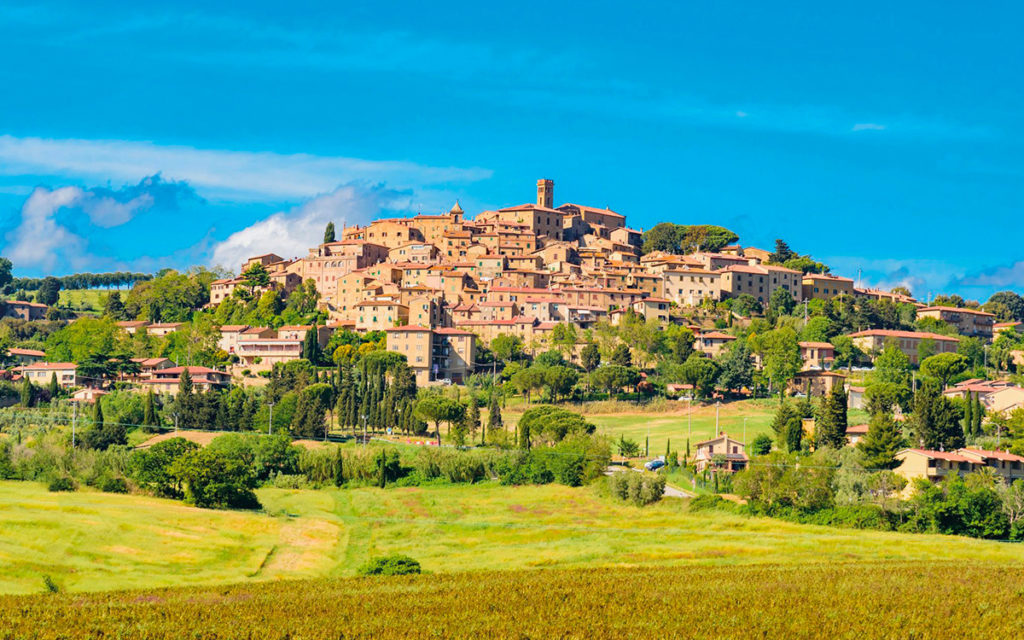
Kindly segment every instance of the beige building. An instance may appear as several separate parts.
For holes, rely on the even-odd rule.
[[[357,304],[356,331],[363,332],[381,330],[407,324],[409,317],[409,307],[391,298],[377,298],[369,300],[365,300]]]
[[[414,325],[386,328],[387,340],[387,350],[405,355],[419,385],[425,386],[437,382],[460,384],[473,372],[475,365],[475,346],[476,336],[471,332],[456,328],[439,328],[435,329]]]
[[[860,349],[871,356],[872,360],[884,349],[886,342],[891,340],[910,360],[912,364],[919,364],[918,351],[922,340],[932,340],[935,346],[935,353],[955,353],[959,343],[959,338],[926,332],[873,329],[850,334],[852,341]]]
[[[701,333],[697,335],[694,345],[694,349],[702,352],[712,357],[718,357],[737,337],[716,331],[710,331]]]
[[[79,385],[77,374],[77,364],[70,362],[37,362],[20,368],[21,373],[32,383],[38,386],[45,386],[49,384],[51,377],[55,374],[59,385],[64,388],[69,388]]]
[[[750,460],[745,452],[745,444],[729,437],[724,433],[715,438],[696,443],[696,451],[694,459],[696,466],[696,471],[700,473],[709,468],[730,472],[743,470]]]
[[[722,297],[722,272],[693,268],[678,269],[673,267],[662,271],[664,283],[665,296],[681,306],[692,307],[698,306],[705,300],[717,301]]]
[[[993,335],[996,315],[979,310],[963,308],[936,306],[917,308],[917,319],[928,317],[943,321],[955,327],[961,335],[991,339]]]
[[[799,346],[804,369],[825,369],[830,367],[835,357],[835,348],[831,343],[825,342],[800,342]]]
[[[776,289],[781,288],[789,292],[795,301],[799,301],[803,299],[801,284],[802,272],[777,266],[751,265],[732,265],[721,269],[721,297],[726,298],[733,298],[743,294],[748,294],[759,300],[763,304],[768,304],[772,294]]]
[[[25,365],[37,363],[45,359],[45,352],[40,350],[28,349],[24,348],[12,347],[8,349],[8,355],[10,360],[17,364]]]
[[[178,394],[181,377],[186,369],[190,374],[194,390],[198,392],[205,392],[210,390],[226,388],[230,382],[230,375],[224,372],[204,367],[194,366],[187,367],[173,367],[158,370],[154,372],[152,377],[137,381],[143,390],[152,390],[154,393],[173,396]]]
[[[802,279],[802,295],[804,300],[817,299],[828,300],[838,295],[855,295],[853,279],[821,274],[805,274]]]

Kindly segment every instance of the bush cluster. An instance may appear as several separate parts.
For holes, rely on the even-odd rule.
[[[637,506],[644,506],[659,501],[663,496],[666,483],[664,476],[654,473],[622,471],[614,473],[608,478],[608,485],[612,495],[621,500],[630,502]]]

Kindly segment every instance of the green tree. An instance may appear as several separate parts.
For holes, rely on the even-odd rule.
[[[12,272],[13,266],[12,262],[8,259],[0,256],[0,291],[4,290],[12,282],[13,278]]]
[[[920,366],[922,373],[940,380],[940,384],[943,389],[948,385],[950,379],[966,371],[968,364],[967,357],[958,353],[945,353],[934,355],[922,361]]]
[[[915,394],[913,414],[910,422],[916,443],[923,448],[933,450],[942,449],[951,451],[964,446],[964,434],[960,424],[961,416],[950,400],[942,395],[940,386],[932,381],[925,381]]]
[[[700,354],[695,353],[681,367],[682,382],[692,385],[698,398],[708,398],[713,395],[719,375],[719,366],[713,361]]]
[[[258,262],[253,262],[241,275],[242,285],[246,287],[251,296],[256,289],[262,289],[268,287],[270,283],[270,276],[263,264]]]
[[[904,446],[904,441],[899,426],[893,418],[892,414],[885,412],[878,412],[871,415],[868,426],[868,430],[864,437],[857,443],[857,448],[864,454],[864,467],[870,469],[892,469],[900,464],[895,456]]]
[[[595,425],[586,421],[582,415],[551,405],[541,405],[527,410],[520,419],[519,424],[520,434],[532,445],[532,438],[542,438],[550,444],[560,442],[568,436],[576,434],[592,434],[596,429]]]
[[[438,445],[441,441],[440,434],[440,426],[442,422],[448,423],[450,433],[452,424],[461,421],[465,411],[465,406],[458,402],[446,396],[438,394],[430,394],[420,399],[415,406],[415,413],[417,417],[427,422],[432,422],[436,430]]]
[[[23,379],[20,392],[20,403],[22,407],[28,408],[33,406],[34,400],[34,388],[27,375],[22,378]]]
[[[473,440],[476,433],[481,427],[480,411],[476,399],[471,396],[468,400],[463,422],[464,429]]]
[[[104,304],[104,315],[116,321],[119,321],[127,319],[125,308],[119,292],[115,291],[108,295]]]
[[[500,361],[507,362],[518,360],[522,357],[523,351],[523,344],[522,339],[518,336],[507,334],[499,334],[492,339],[490,347],[495,357]]]
[[[39,303],[51,306],[57,303],[59,299],[59,292],[61,289],[61,281],[55,277],[51,276],[46,276],[43,280],[41,285],[37,292],[36,297]]]
[[[302,357],[307,360],[315,366],[321,362],[322,358],[322,354],[318,339],[318,333],[317,326],[315,323],[306,331],[302,345]]]
[[[773,316],[777,317],[785,315],[791,315],[795,307],[796,303],[791,293],[785,288],[779,287],[774,290],[769,298],[769,309]]]
[[[847,395],[844,387],[841,383],[834,386],[822,404],[815,425],[815,438],[817,447],[830,447],[838,449],[847,444],[846,430],[847,426]]]
[[[875,360],[871,378],[873,382],[893,383],[901,387],[910,388],[911,378],[911,364],[909,359],[899,347],[895,340],[887,339],[881,352]]]
[[[578,381],[579,376],[576,370],[570,367],[564,366],[552,366],[544,368],[543,373],[544,384],[547,388],[552,401],[556,401],[561,397],[569,396]]]
[[[625,367],[632,367],[632,358],[630,352],[629,346],[622,344],[618,344],[613,351],[609,359],[610,364]]]
[[[781,394],[789,380],[793,378],[800,369],[802,365],[799,345],[795,331],[789,327],[782,327],[756,337],[756,344],[752,345],[754,350],[762,355],[764,375],[769,381],[773,391],[777,391]]]
[[[750,445],[750,451],[752,455],[765,455],[771,452],[772,444],[772,438],[763,432],[753,439]]]
[[[323,239],[323,243],[332,243],[336,241],[335,227],[333,221],[329,221],[326,226]]]
[[[142,423],[143,427],[151,431],[155,429],[159,424],[159,422],[155,405],[155,397],[152,388],[147,392]]]
[[[924,338],[919,341],[917,349],[918,362],[922,363],[929,358],[935,355],[937,351],[935,340],[931,338]]]
[[[745,387],[752,388],[755,369],[754,363],[746,340],[739,339],[734,342],[719,361],[720,367],[718,378],[718,384],[725,389],[737,393]]]
[[[488,429],[492,430],[503,428],[503,422],[498,392],[493,389],[491,390],[488,411]]]
[[[48,394],[51,400],[51,401],[57,399],[60,395],[60,387],[56,376],[56,372],[52,372],[48,388]]]
[[[599,347],[595,343],[591,343],[582,348],[580,356],[582,368],[588,373],[596,369],[600,364],[601,360]]]

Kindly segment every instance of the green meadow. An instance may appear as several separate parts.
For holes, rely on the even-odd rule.
[[[315,577],[349,577],[371,556],[402,552],[419,560],[425,571],[437,573],[516,569],[605,567],[790,565],[941,560],[968,563],[1020,564],[1024,559],[1024,547],[964,538],[902,534],[812,526],[716,512],[688,513],[686,500],[668,499],[643,509],[614,502],[596,487],[468,485],[378,489],[310,490],[262,489],[258,492],[265,509],[262,513],[201,510],[163,499],[91,492],[53,493],[34,483],[0,481],[0,593],[42,592],[46,575],[67,591],[79,591],[229,583]]]

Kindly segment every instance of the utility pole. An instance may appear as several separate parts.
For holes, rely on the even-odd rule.
[[[746,433],[747,417],[744,417],[743,422],[743,444],[746,445]]]
[[[178,431],[179,415],[176,411],[176,413],[174,413],[175,427],[175,433],[179,432]]]
[[[716,438],[720,433],[719,428],[719,417],[720,401],[716,401],[715,407],[716,407],[715,430],[715,434]]]
[[[688,400],[688,439],[692,440],[692,389],[691,394]]]
[[[267,403],[269,407],[268,426],[268,435],[272,435],[272,422],[273,410],[274,402]]]
[[[76,402],[73,406],[72,436],[72,448],[75,448],[76,444],[76,433],[77,415],[77,411],[78,403]]]

